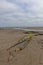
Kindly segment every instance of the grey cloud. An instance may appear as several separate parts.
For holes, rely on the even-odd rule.
[[[0,9],[0,26],[43,26],[43,11],[42,11],[42,7],[43,5],[41,6],[41,5],[39,5],[41,1],[40,0],[37,1],[37,0],[34,1],[34,0],[22,0],[22,2],[20,2],[20,0],[17,1],[17,0],[16,1],[15,0],[5,0],[7,3],[12,3],[13,5],[15,5],[16,8],[13,7],[13,9],[11,8],[11,9],[8,9],[8,8],[6,9],[5,7],[4,9]],[[37,5],[39,5],[37,8]],[[29,2],[29,1],[31,1]],[[30,3],[28,4],[28,3]],[[1,0],[0,0],[1,1]],[[3,1],[3,0],[2,1]],[[43,2],[43,1],[42,1]],[[39,8],[38,8],[39,7]],[[41,9],[41,10],[40,9]]]

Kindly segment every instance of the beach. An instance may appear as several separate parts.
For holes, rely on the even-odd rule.
[[[17,29],[0,29],[0,65],[43,65],[43,34],[41,34],[41,32],[40,33],[32,33],[32,37],[31,40],[29,42],[27,42],[28,44],[25,46],[25,48],[23,48],[22,50],[21,49],[19,51],[15,52],[14,48],[16,47],[14,45],[18,45],[18,41],[25,36],[26,33],[25,33],[26,31],[23,31],[23,30],[17,30]],[[10,51],[9,48],[10,48]],[[43,30],[43,28],[42,29]],[[38,29],[38,28],[37,28]],[[41,28],[40,29],[41,29]],[[33,32],[33,31],[32,31]],[[42,32],[43,33],[43,32]]]

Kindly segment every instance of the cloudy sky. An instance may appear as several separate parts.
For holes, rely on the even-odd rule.
[[[13,26],[15,27],[16,26],[43,26],[43,0],[0,0],[0,27],[4,27],[7,26],[5,27],[11,26],[9,27]]]

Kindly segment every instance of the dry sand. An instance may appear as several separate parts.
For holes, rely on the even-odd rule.
[[[31,40],[28,44],[24,49],[20,51],[15,53],[14,50],[14,46],[12,50],[12,48],[8,51],[7,49],[17,43],[19,39],[23,37],[25,34],[24,35],[23,31],[18,30],[20,31],[17,30],[13,30],[9,29],[11,30],[0,30],[0,65],[43,65],[43,35],[40,35],[34,36],[34,34]]]

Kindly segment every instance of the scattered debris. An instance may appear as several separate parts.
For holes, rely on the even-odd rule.
[[[19,40],[17,44],[12,46],[13,47],[11,47],[6,50],[9,52],[8,62],[12,60],[13,58],[13,53],[14,51],[15,53],[20,51],[24,49],[27,45],[31,39],[32,38],[32,34],[26,34],[23,38]],[[11,53],[12,48],[13,48],[13,52],[12,51]]]

